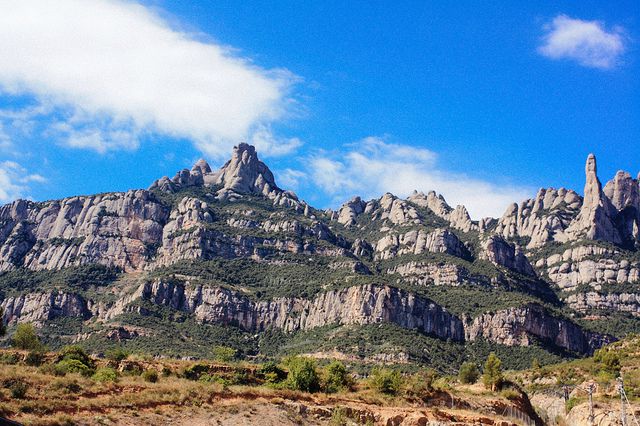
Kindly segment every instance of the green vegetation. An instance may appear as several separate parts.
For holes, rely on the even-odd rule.
[[[141,376],[146,382],[155,383],[158,381],[159,377],[158,373],[156,370],[152,369],[148,369],[143,372]]]
[[[116,370],[110,367],[104,367],[96,370],[95,374],[92,377],[92,379],[98,382],[116,382],[118,377]]]
[[[352,386],[353,381],[345,365],[341,361],[333,360],[325,369],[325,373],[323,383],[323,389],[328,393],[332,393],[347,389]]]
[[[285,361],[286,368],[288,369],[288,376],[286,382],[286,384],[290,389],[309,392],[316,392],[320,390],[320,378],[317,369],[315,360],[305,357],[291,357]]]
[[[484,365],[483,373],[482,380],[483,378],[483,383],[487,389],[494,391],[500,386],[503,380],[502,367],[502,363],[500,359],[496,356],[494,352],[491,352],[488,357]]]
[[[12,346],[19,349],[34,351],[42,351],[44,348],[37,334],[35,327],[29,323],[20,323],[16,328],[16,330],[12,337],[11,342]]]
[[[381,393],[391,395],[398,395],[403,384],[403,378],[398,370],[392,370],[383,368],[375,367],[372,371],[369,379],[369,383],[372,388]]]
[[[120,273],[119,269],[96,264],[89,264],[85,265],[69,267],[58,270],[34,271],[23,268],[0,273],[0,292],[6,295],[12,295],[27,292],[57,290],[77,292],[82,292],[94,287],[100,287],[108,285],[117,279]]]
[[[476,364],[472,362],[464,362],[461,366],[458,373],[458,378],[461,383],[466,384],[471,384],[476,383],[480,375],[479,371]]]

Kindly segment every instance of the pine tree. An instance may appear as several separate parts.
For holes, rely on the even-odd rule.
[[[496,356],[494,352],[491,352],[487,358],[484,366],[483,377],[483,382],[486,388],[492,391],[496,391],[498,387],[503,380],[502,371],[502,363],[500,359]]]

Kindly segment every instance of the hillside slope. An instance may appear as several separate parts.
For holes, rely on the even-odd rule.
[[[240,144],[221,168],[215,171],[203,160],[172,178],[163,177],[144,190],[81,196],[45,202],[20,200],[0,208],[0,300],[8,326],[30,321],[41,327],[51,348],[77,341],[98,352],[116,344],[159,354],[207,357],[217,343],[234,347],[244,355],[269,357],[293,353],[333,354],[359,362],[433,363],[439,357],[438,369],[452,371],[464,357],[484,357],[491,349],[503,353],[508,367],[526,367],[534,356],[546,362],[589,354],[601,346],[640,328],[640,255],[640,187],[638,181],[622,171],[603,187],[598,179],[595,157],[587,158],[585,197],[566,189],[541,189],[534,199],[511,205],[500,219],[472,220],[464,206],[451,207],[435,192],[413,194],[404,200],[388,193],[375,200],[350,199],[336,211],[316,209],[276,184],[273,174],[250,145]],[[375,334],[390,327],[389,339],[381,342]]]

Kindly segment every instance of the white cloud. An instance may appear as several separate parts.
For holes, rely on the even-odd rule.
[[[565,15],[559,15],[549,24],[545,25],[546,34],[543,38],[544,44],[537,49],[540,54],[553,59],[573,59],[583,66],[604,69],[608,69],[617,65],[625,49],[621,27],[617,27],[611,31],[607,31],[602,23],[597,21],[587,21],[571,18]]]
[[[264,125],[259,125],[253,133],[250,139],[250,143],[255,146],[257,151],[264,157],[289,155],[302,146],[302,141],[297,138],[281,138],[274,135],[270,128]]]
[[[388,191],[398,196],[407,197],[413,190],[424,191],[434,190],[443,195],[451,205],[464,204],[474,218],[490,216],[500,217],[509,204],[530,197],[533,193],[533,189],[510,186],[500,186],[464,175],[449,172],[439,166],[436,154],[430,150],[399,144],[388,143],[383,138],[369,137],[355,144],[349,145],[350,149],[346,154],[339,157],[321,153],[309,159],[311,178],[318,187],[337,202],[342,202],[354,195],[359,195],[366,199],[378,197]]]
[[[298,170],[288,168],[276,172],[276,181],[279,186],[288,189],[297,190],[301,184],[303,180],[307,179],[307,173]]]
[[[155,13],[138,3],[122,0],[0,0],[0,88],[6,93],[17,95],[32,94],[41,102],[52,105],[58,115],[72,115],[69,124],[80,132],[69,131],[64,140],[71,146],[92,149],[102,152],[113,149],[136,148],[138,132],[149,131],[192,140],[203,150],[214,155],[227,155],[231,145],[250,136],[257,127],[281,118],[287,113],[288,92],[296,77],[284,70],[267,70],[256,66],[230,49],[214,42],[199,40],[193,35],[172,27]],[[92,126],[104,126],[104,116],[109,117],[107,128],[88,131]]]
[[[16,162],[10,161],[0,162],[0,203],[6,203],[22,197],[25,197],[28,191],[28,183],[45,183],[48,181],[43,176],[36,174],[28,174],[26,169]]]

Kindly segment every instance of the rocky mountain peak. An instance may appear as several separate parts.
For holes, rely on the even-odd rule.
[[[586,181],[584,191],[584,197],[582,207],[576,219],[567,230],[567,235],[572,238],[577,238],[584,237],[588,239],[609,241],[617,244],[622,242],[619,233],[614,224],[614,219],[617,213],[616,209],[609,199],[602,190],[602,186],[597,176],[597,165],[595,155],[589,154],[585,167]]]
[[[194,165],[191,170],[193,172],[198,170],[204,175],[208,174],[212,172],[212,170],[207,161],[201,158]]]
[[[226,162],[219,170],[214,173],[214,183],[223,187],[223,192],[231,191],[240,194],[249,194],[253,193],[267,195],[275,190],[280,192],[275,182],[274,176],[268,167],[259,159],[254,146],[245,143],[241,143],[234,147],[231,159]]]

